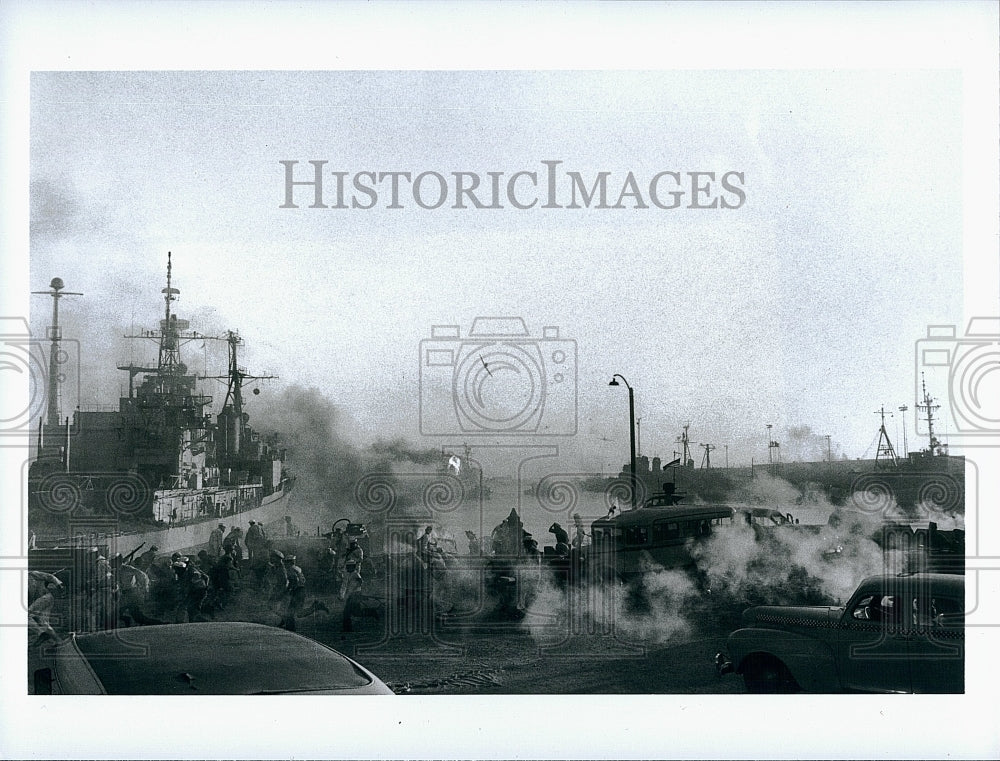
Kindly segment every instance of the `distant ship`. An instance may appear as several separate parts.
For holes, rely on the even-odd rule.
[[[47,419],[38,428],[38,455],[29,468],[28,514],[34,549],[114,545],[123,553],[141,546],[157,546],[161,553],[193,548],[207,542],[212,530],[219,522],[246,528],[250,520],[276,525],[285,519],[293,480],[284,469],[285,452],[274,438],[266,440],[249,425],[242,394],[243,384],[266,377],[248,375],[238,363],[237,353],[243,339],[231,330],[220,336],[206,336],[189,330],[189,321],[178,318],[171,308],[180,291],[172,285],[172,261],[168,252],[164,315],[157,330],[145,330],[125,338],[154,340],[159,346],[156,366],[119,365],[129,378],[128,396],[120,398],[117,410],[76,410],[72,419],[60,419],[57,369],[62,329],[58,325],[58,300],[67,294],[62,280],[54,277],[46,294],[53,298],[53,322],[47,337],[52,340]],[[181,345],[194,340],[225,340],[228,350],[227,375],[197,376],[181,360]],[[225,380],[227,388],[221,411],[212,419],[212,397],[198,393],[197,381],[211,378]]]
[[[916,411],[924,414],[928,435],[928,446],[922,450],[906,453],[906,457],[898,457],[886,431],[884,407],[880,412],[882,419],[874,467],[866,471],[856,472],[853,486],[856,502],[860,501],[864,506],[890,500],[905,509],[921,506],[943,513],[964,513],[965,495],[965,457],[948,455],[947,446],[937,438],[934,428],[934,412],[940,407],[927,391],[926,384],[922,379],[922,399],[916,405]]]
[[[636,501],[640,503],[666,481],[684,488],[695,497],[710,502],[727,501],[752,479],[764,474],[780,478],[800,491],[797,504],[824,503],[843,505],[849,502],[872,512],[897,507],[904,512],[916,514],[926,510],[949,515],[963,514],[965,502],[965,457],[948,454],[947,446],[935,434],[935,411],[940,408],[923,384],[921,400],[915,405],[927,427],[928,447],[898,456],[886,430],[884,409],[875,412],[882,415],[875,459],[835,460],[829,455],[823,461],[783,462],[776,455],[781,445],[769,437],[769,461],[731,469],[712,466],[710,453],[714,446],[702,444],[706,451],[700,468],[696,469],[686,424],[676,440],[681,447],[669,462],[657,457],[637,456],[635,461]],[[618,474],[610,477],[595,474],[582,480],[581,485],[586,491],[603,492],[627,502],[630,498],[632,477],[629,463],[625,463]]]

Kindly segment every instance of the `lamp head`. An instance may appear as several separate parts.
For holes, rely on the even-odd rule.
[[[608,385],[611,386],[619,386],[617,379],[613,377],[609,383]]]

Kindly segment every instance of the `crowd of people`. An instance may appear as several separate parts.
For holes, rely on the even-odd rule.
[[[56,630],[97,631],[121,627],[209,620],[216,618],[267,621],[294,631],[299,618],[319,612],[331,613],[326,604],[317,598],[307,605],[307,591],[343,603],[343,630],[351,631],[351,612],[373,602],[362,593],[365,576],[373,570],[357,534],[367,537],[361,524],[349,524],[347,532],[335,525],[322,549],[311,548],[301,564],[288,546],[306,549],[288,525],[275,543],[264,525],[251,519],[247,528],[218,523],[198,553],[161,555],[157,545],[107,557],[96,548],[55,574],[32,570],[29,582],[29,625],[32,638],[56,637]],[[546,558],[554,568],[562,561],[573,571],[586,537],[582,521],[574,514],[573,534],[556,522],[549,529],[556,546],[542,552],[513,509],[510,516],[491,533],[492,550],[487,567],[498,580],[516,578],[509,561],[541,565]],[[456,556],[442,548],[432,526],[425,526],[413,543],[413,577],[426,587],[431,577],[441,582]],[[483,553],[485,542],[468,530],[469,554],[476,557]],[[312,578],[307,580],[304,564]]]
[[[307,577],[294,554],[277,549],[261,523],[251,520],[247,529],[221,523],[211,532],[207,545],[196,553],[161,555],[155,545],[140,553],[141,546],[124,556],[120,552],[107,559],[96,547],[74,560],[72,567],[55,572],[31,571],[29,575],[29,636],[35,643],[47,638],[59,639],[53,624],[77,631],[98,631],[121,627],[188,622],[234,617],[276,618],[278,626],[294,631],[300,617],[330,610],[320,599],[307,604]],[[317,569],[317,578],[310,588],[325,589],[345,601],[361,589],[364,552],[355,537],[340,535],[333,535]]]

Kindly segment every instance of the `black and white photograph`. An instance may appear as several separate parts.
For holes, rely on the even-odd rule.
[[[975,711],[990,689],[998,600],[996,466],[1000,435],[997,10],[993,4],[395,4],[68,4],[34,9],[9,5],[11,63],[4,64],[4,223],[0,446],[4,467],[1,754],[108,757],[511,757],[984,756],[1000,749],[998,730]]]

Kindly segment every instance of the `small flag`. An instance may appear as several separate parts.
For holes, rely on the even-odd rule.
[[[679,465],[681,461],[679,457],[666,464],[664,467],[668,467],[677,466]]]
[[[449,459],[448,466],[450,468],[454,468],[455,474],[456,476],[460,474],[461,462],[460,458],[456,455],[451,455]]]

